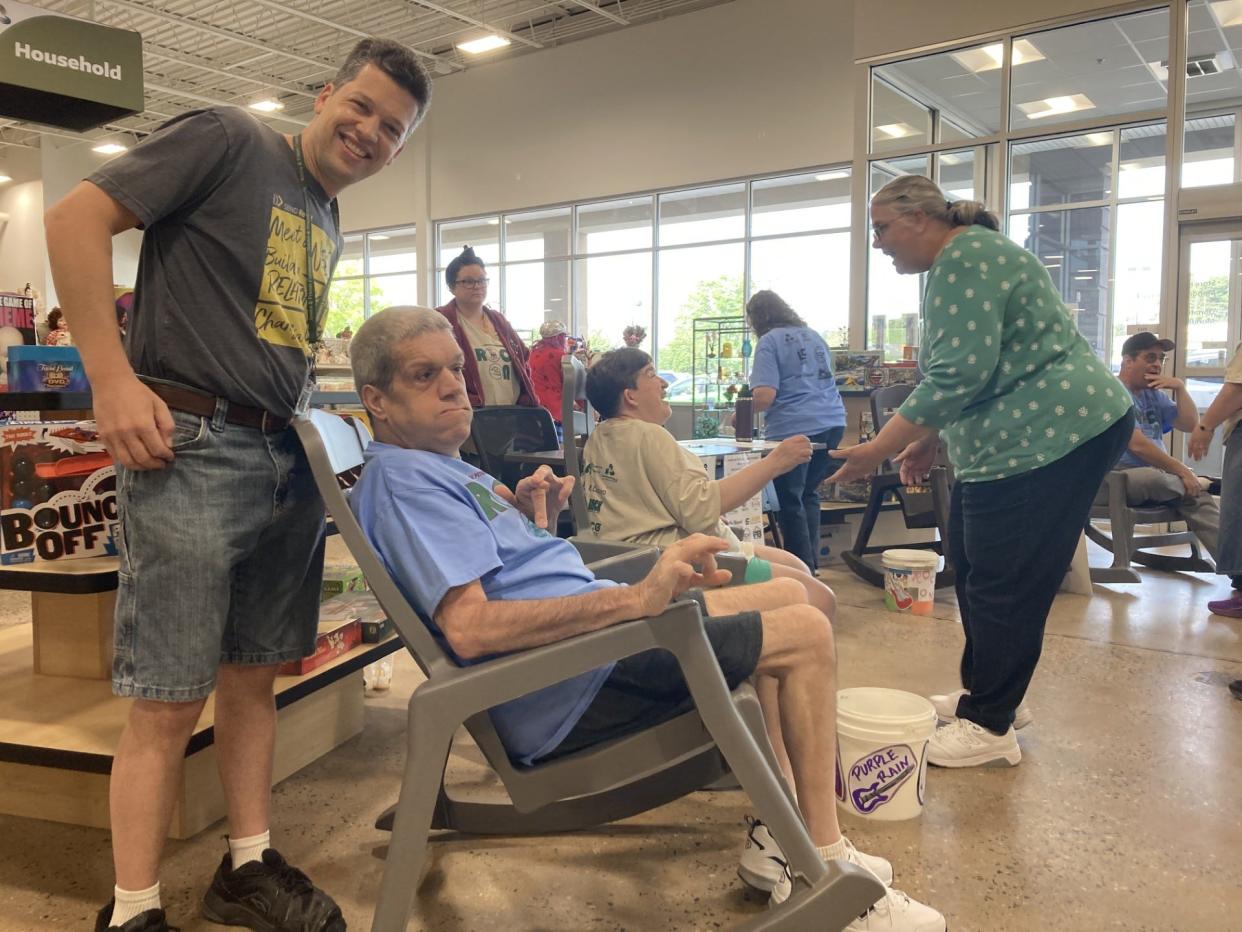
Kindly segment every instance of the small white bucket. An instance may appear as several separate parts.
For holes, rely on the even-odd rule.
[[[852,688],[839,691],[837,699],[838,738],[836,768],[836,793],[839,805],[848,812],[867,819],[884,820],[903,820],[918,817],[923,810],[927,765],[927,747],[936,725],[936,712],[930,701],[921,696],[898,690],[882,688]]]
[[[917,615],[932,615],[935,589],[935,579],[941,556],[933,551],[905,549],[888,549],[881,554],[881,563],[885,572],[885,604],[890,612],[910,612]]]

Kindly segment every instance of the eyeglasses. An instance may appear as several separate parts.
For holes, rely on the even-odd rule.
[[[896,218],[892,221],[877,223],[872,225],[872,231],[874,239],[878,240],[882,238],[887,229],[895,222]]]
[[[484,277],[482,278],[464,278],[456,280],[455,285],[470,288],[476,288],[487,287],[490,278]]]

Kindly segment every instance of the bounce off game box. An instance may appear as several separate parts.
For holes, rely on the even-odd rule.
[[[110,456],[97,438],[94,421],[22,422],[0,426],[0,564],[10,565],[40,561],[115,555],[114,531],[118,520],[115,470]]]

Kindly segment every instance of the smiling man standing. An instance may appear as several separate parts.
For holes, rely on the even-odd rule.
[[[187,743],[207,697],[215,689],[215,741],[229,817],[229,848],[205,898],[202,912],[214,922],[293,932],[335,932],[346,927],[338,906],[270,847],[269,810],[275,731],[274,680],[278,664],[313,652],[322,566],[323,509],[289,420],[308,405],[313,383],[313,352],[322,334],[327,292],[341,242],[335,197],[346,187],[376,173],[396,156],[428,107],[431,83],[411,51],[396,42],[363,40],[314,102],[314,117],[300,136],[282,136],[237,108],[212,108],[180,116],[73,188],[46,216],[48,248],[59,299],[73,328],[91,384],[99,432],[117,463],[121,526],[113,691],[136,699],[114,756],[110,804],[116,897],[98,913],[96,930],[159,932],[169,928],[159,895],[158,871]],[[144,229],[135,305],[124,347],[118,335],[112,293],[111,237],[130,228]]]

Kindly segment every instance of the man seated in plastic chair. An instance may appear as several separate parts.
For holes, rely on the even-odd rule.
[[[707,474],[699,458],[679,444],[664,426],[673,412],[665,397],[668,383],[657,374],[650,356],[640,349],[626,347],[604,353],[587,373],[586,395],[602,420],[585,445],[583,475],[591,531],[596,537],[659,546],[667,545],[696,532],[708,533],[727,541],[730,550],[744,552],[747,557],[746,582],[793,578],[805,588],[809,602],[831,618],[836,606],[834,593],[794,554],[761,544],[743,544],[721,517],[759,494],[770,481],[811,460],[812,446],[803,434],[785,439],[765,457],[719,480]]]
[[[792,579],[699,592],[689,587],[724,583],[729,574],[716,568],[714,555],[727,547],[719,538],[697,534],[669,546],[644,581],[630,588],[595,579],[571,544],[545,531],[565,504],[574,480],[557,478],[545,466],[510,490],[459,458],[459,447],[469,434],[472,412],[464,386],[462,354],[443,316],[423,308],[389,308],[365,321],[352,341],[351,358],[356,383],[375,429],[362,474],[351,495],[351,505],[365,534],[395,580],[454,659],[463,664],[553,642],[610,625],[659,613],[674,598],[694,597],[705,611],[708,636],[730,689],[751,677],[774,679],[780,708],[764,711],[773,746],[821,856],[860,864],[889,885],[892,866],[880,857],[859,852],[839,831],[834,794],[835,733],[829,723],[835,721],[835,657],[831,626],[822,612],[807,603],[804,589]],[[568,753],[666,721],[692,708],[688,688],[671,653],[650,650],[489,710],[497,732],[514,762],[529,764]],[[774,903],[789,897],[792,883],[773,837],[761,823],[753,823],[738,873],[750,884],[773,892]],[[849,929],[944,930],[939,912],[891,891]]]
[[[1133,396],[1136,426],[1128,449],[1122,456],[1116,468],[1127,470],[1127,504],[1131,506],[1160,505],[1175,510],[1215,561],[1218,553],[1220,517],[1219,506],[1207,490],[1209,481],[1196,475],[1189,467],[1166,452],[1163,441],[1164,434],[1174,429],[1192,433],[1198,429],[1199,419],[1196,403],[1182,380],[1162,374],[1166,355],[1174,350],[1174,342],[1143,330],[1129,337],[1123,344],[1119,378]],[[1162,390],[1176,390],[1177,402],[1172,401]]]

